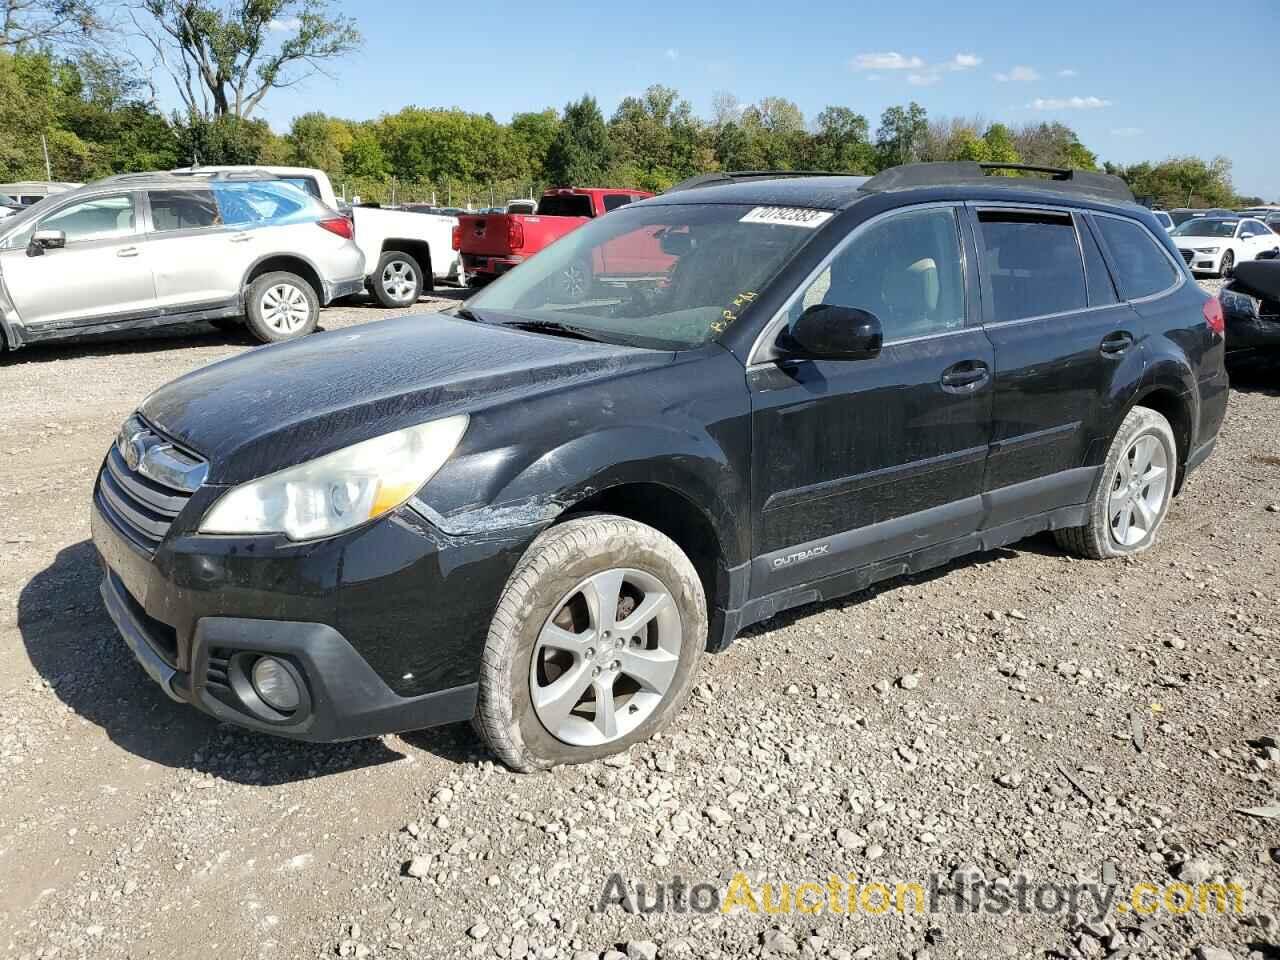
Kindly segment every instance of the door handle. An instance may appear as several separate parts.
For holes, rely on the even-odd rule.
[[[116,256],[122,258],[129,258],[139,256],[139,249],[135,246],[118,249]]]
[[[955,364],[947,369],[941,377],[941,386],[949,392],[972,392],[989,380],[990,374],[989,369],[985,363],[975,360],[969,360]]]
[[[248,233],[241,233],[231,237],[230,241],[234,243],[239,243],[246,242],[252,239],[252,235]]]
[[[1125,353],[1134,343],[1134,339],[1131,334],[1122,331],[1112,333],[1103,338],[1099,348],[1103,355],[1109,357],[1117,357]]]

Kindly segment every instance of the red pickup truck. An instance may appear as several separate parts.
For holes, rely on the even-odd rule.
[[[462,268],[471,284],[487,282],[516,266],[553,242],[595,218],[633,201],[650,197],[650,193],[634,190],[595,188],[555,188],[544,193],[534,214],[481,214],[460,216],[458,226],[454,228],[453,246],[460,252]],[[666,266],[670,266],[670,258],[664,258],[655,240],[650,251],[620,250],[617,265],[597,264],[596,274],[611,272],[630,275],[637,271],[648,272],[657,266],[656,260],[665,260]],[[638,256],[642,262],[632,262]]]

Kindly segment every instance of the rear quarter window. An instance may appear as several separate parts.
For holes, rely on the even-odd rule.
[[[606,212],[612,211],[630,203],[634,198],[628,195],[622,194],[610,194],[603,197],[603,202]]]
[[[1106,216],[1095,216],[1094,221],[1111,256],[1116,272],[1116,279],[1120,294],[1125,299],[1137,299],[1153,295],[1168,289],[1176,283],[1178,274],[1169,258],[1146,228],[1134,222]]]

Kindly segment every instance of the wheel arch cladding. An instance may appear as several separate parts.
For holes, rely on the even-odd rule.
[[[648,481],[629,481],[595,492],[574,504],[555,520],[559,523],[592,513],[606,513],[624,517],[653,527],[673,541],[691,561],[699,576],[709,612],[726,604],[729,594],[728,577],[720,537],[710,517],[693,499],[671,487]]]
[[[310,285],[318,300],[323,304],[325,299],[324,286],[318,273],[306,260],[291,255],[275,255],[264,258],[253,265],[247,273],[243,286],[244,291],[257,279],[265,274],[279,271],[296,274]]]
[[[1175,495],[1180,491],[1184,480],[1186,464],[1191,451],[1194,421],[1191,406],[1190,395],[1177,392],[1168,385],[1152,385],[1140,392],[1129,409],[1140,406],[1154,410],[1164,416],[1172,428],[1177,447],[1178,472],[1174,491]]]

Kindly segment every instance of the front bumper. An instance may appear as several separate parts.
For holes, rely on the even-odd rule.
[[[1218,274],[1223,253],[1219,251],[1208,253],[1191,250],[1187,248],[1179,248],[1179,251],[1187,265],[1193,272]]]
[[[99,481],[91,513],[92,537],[105,566],[101,592],[108,612],[143,668],[168,695],[222,720],[273,734],[311,741],[346,740],[466,720],[474,713],[480,661],[492,613],[511,570],[536,531],[469,537],[445,536],[407,506],[368,526],[327,540],[300,544],[269,537],[219,537],[194,534],[195,525],[221,489],[204,487],[193,496],[157,547],[149,549],[128,535]],[[305,691],[304,706],[286,718],[265,707],[246,682],[253,658],[267,653],[285,659],[301,677]]]

